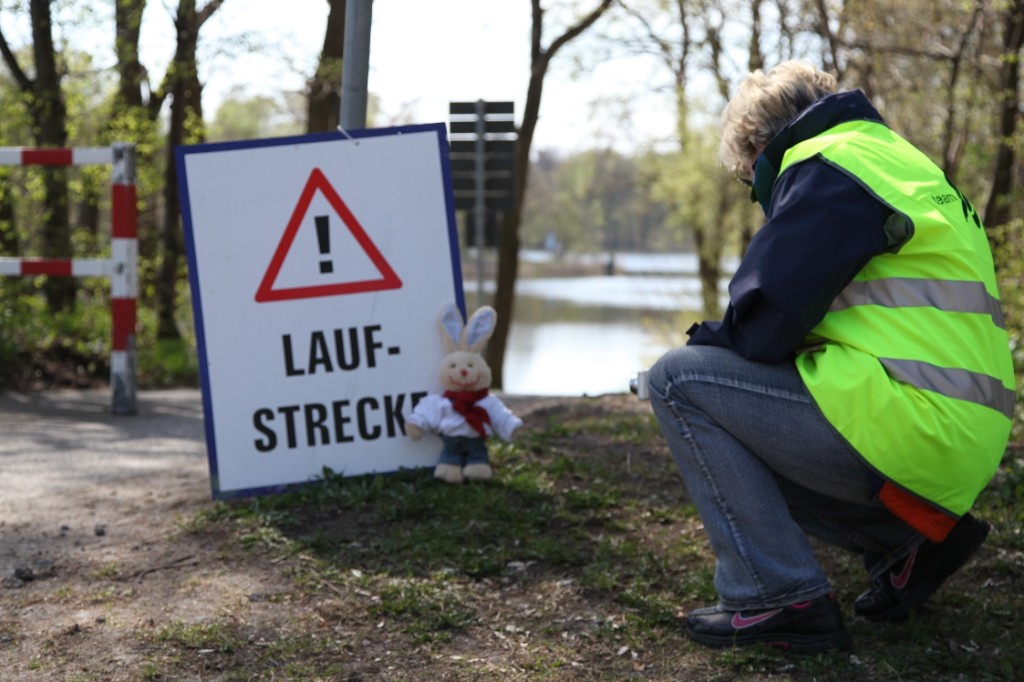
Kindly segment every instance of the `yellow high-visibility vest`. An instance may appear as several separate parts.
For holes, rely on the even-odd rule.
[[[891,249],[871,259],[834,301],[823,320],[811,332],[796,359],[797,368],[823,415],[905,502],[907,491],[953,521],[968,511],[999,465],[1009,437],[1016,395],[1013,369],[989,244],[975,209],[925,155],[882,123],[853,120],[789,148],[781,162],[780,175],[795,164],[815,157],[844,172],[894,212],[885,226]],[[882,497],[892,510],[934,540],[943,538],[944,530],[889,501]]]

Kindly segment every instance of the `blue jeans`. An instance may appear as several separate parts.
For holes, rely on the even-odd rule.
[[[716,557],[715,584],[723,608],[730,611],[774,608],[822,596],[832,589],[814,554],[808,534],[862,554],[869,575],[879,576],[904,557],[924,539],[876,501],[868,467],[820,413],[791,361],[776,365],[751,362],[726,349],[704,346],[685,346],[666,353],[647,373],[651,402],[670,449],[702,521]]]

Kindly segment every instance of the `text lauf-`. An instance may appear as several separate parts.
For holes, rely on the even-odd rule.
[[[357,327],[335,329],[330,331],[311,331],[305,344],[306,352],[303,358],[302,347],[295,348],[291,334],[282,335],[283,358],[285,373],[288,377],[309,375],[339,371],[351,371],[364,365],[370,368],[376,367],[379,353],[384,352],[388,355],[398,355],[400,350],[398,346],[385,347],[379,337],[381,325],[369,325],[361,328]]]

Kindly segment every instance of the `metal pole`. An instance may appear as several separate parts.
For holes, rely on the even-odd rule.
[[[484,257],[486,210],[485,196],[486,188],[485,167],[486,141],[486,103],[483,99],[476,101],[476,108],[475,173],[475,191],[474,214],[477,269],[477,299],[478,307],[483,305],[484,287]]]
[[[347,0],[346,5],[340,123],[342,130],[366,128],[367,94],[372,16],[372,0]]]
[[[136,196],[136,146],[129,143],[115,143],[112,148],[111,258],[113,262],[111,281],[112,344],[111,357],[112,413],[120,415],[136,414],[136,352],[138,273],[137,209]]]

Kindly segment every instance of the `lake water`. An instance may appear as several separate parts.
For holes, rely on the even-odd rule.
[[[615,254],[616,274],[611,276],[519,279],[513,319],[504,362],[504,391],[509,394],[579,396],[629,392],[629,381],[672,347],[686,343],[685,329],[702,317],[697,312],[701,306],[699,283],[695,275],[697,260],[693,254]],[[473,310],[477,299],[472,283],[466,282],[467,305]],[[528,251],[523,258],[542,258],[546,255]],[[728,271],[736,264],[727,262]]]

